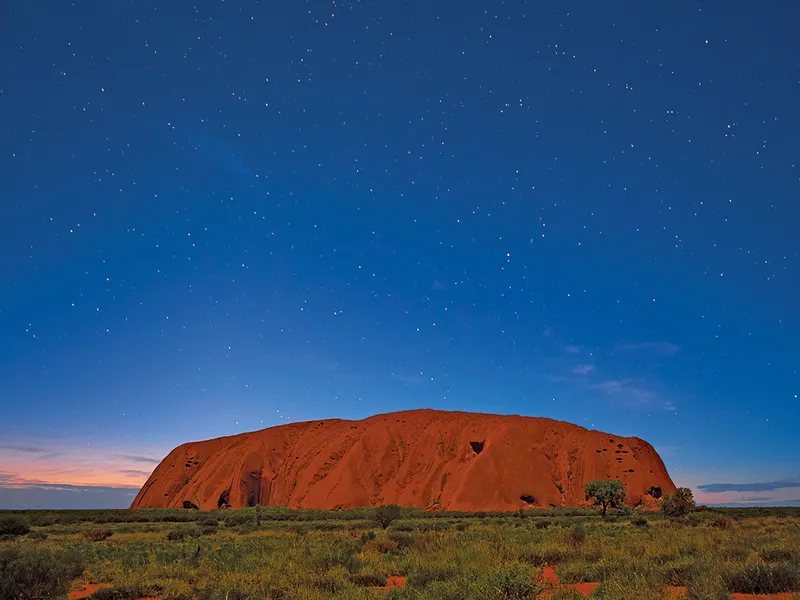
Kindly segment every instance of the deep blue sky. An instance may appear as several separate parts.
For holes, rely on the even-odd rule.
[[[800,497],[797,426],[799,409],[800,203],[800,10],[791,3],[706,2],[642,3],[558,2],[185,2],[125,1],[29,2],[9,0],[0,14],[0,180],[0,505],[36,505],[51,486],[139,485],[166,451],[184,441],[322,417],[358,418],[379,412],[422,407],[546,416],[653,442],[677,483],[692,486],[703,501],[788,502]]]

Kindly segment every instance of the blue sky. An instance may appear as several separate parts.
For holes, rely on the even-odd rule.
[[[704,502],[797,503],[798,395],[800,164],[796,132],[800,130],[796,6],[719,2],[627,7],[580,1],[544,7],[526,3],[199,2],[192,5],[138,2],[47,5],[12,1],[0,26],[6,63],[1,90],[0,178],[5,182],[0,214],[0,506],[65,502],[66,488],[109,487],[108,504],[125,505],[114,489],[138,487],[160,458],[181,442],[309,419],[361,416],[420,407],[546,416],[649,441],[659,450],[677,484],[691,486]]]

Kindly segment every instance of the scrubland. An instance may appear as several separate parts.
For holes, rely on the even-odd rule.
[[[588,594],[604,600],[644,600],[684,597],[696,600],[745,599],[740,594],[782,594],[773,598],[800,600],[800,509],[701,510],[679,519],[668,519],[657,513],[613,510],[605,520],[592,510],[574,509],[530,510],[517,513],[427,513],[403,509],[381,521],[371,509],[344,511],[293,511],[271,507],[207,512],[167,510],[107,511],[37,511],[0,513],[0,600],[91,596],[95,600],[158,598],[162,600],[300,600],[333,599],[527,600],[531,599],[574,600]]]

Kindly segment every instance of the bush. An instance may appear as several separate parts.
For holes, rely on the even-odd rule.
[[[524,565],[516,564],[509,567],[503,568],[489,573],[487,581],[491,590],[495,592],[493,597],[504,600],[534,600],[543,589],[534,581],[534,575],[529,568]]]
[[[233,528],[241,526],[245,524],[249,524],[254,522],[254,519],[247,513],[243,511],[237,511],[227,515],[224,520],[225,527]]]
[[[31,531],[28,535],[28,539],[33,540],[42,541],[48,539],[48,533],[41,531]]]
[[[41,598],[66,595],[70,581],[83,573],[83,565],[80,555],[73,551],[62,551],[56,552],[38,549],[23,552],[13,549],[0,552],[0,600],[31,600]]]
[[[388,528],[391,523],[402,516],[402,509],[396,505],[389,505],[385,506],[379,506],[374,509],[373,518],[376,524],[377,524],[384,529]]]
[[[585,540],[588,534],[585,526],[581,523],[576,523],[570,530],[569,535],[569,539],[573,546],[577,547],[581,545]]]
[[[0,535],[18,536],[28,534],[31,528],[29,522],[23,517],[15,515],[9,515],[0,517]]]
[[[104,541],[113,535],[112,531],[105,529],[92,529],[84,532],[84,537],[89,541],[93,542]]]
[[[631,524],[637,527],[645,527],[649,526],[649,522],[645,517],[641,516],[637,516],[632,519],[631,520]]]
[[[357,573],[359,574],[350,575],[350,581],[356,585],[364,587],[381,587],[385,586],[387,582],[387,578],[385,575],[374,573]]]
[[[199,520],[198,523],[201,527],[218,527],[219,524],[216,518],[210,517],[206,517],[206,518]]]
[[[687,488],[678,488],[673,495],[664,495],[661,500],[661,509],[664,514],[671,518],[682,517],[686,515],[695,508],[695,504],[691,490]]]
[[[623,506],[626,496],[626,492],[621,481],[617,480],[594,480],[587,483],[584,488],[585,494],[587,500],[591,499],[594,503],[602,508],[602,516],[605,518],[608,509]]]
[[[183,529],[175,529],[168,532],[166,537],[168,541],[183,541],[187,536],[187,532]]]
[[[382,554],[392,552],[398,548],[398,544],[390,539],[384,538],[379,538],[366,542],[363,547],[365,552],[374,552]]]
[[[786,562],[773,564],[757,563],[749,563],[742,565],[737,569],[729,571],[723,575],[726,586],[730,592],[749,594],[769,594],[795,591],[800,589],[800,565]]]

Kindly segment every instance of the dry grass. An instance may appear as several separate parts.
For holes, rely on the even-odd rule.
[[[71,516],[36,523],[44,515],[26,516],[34,526],[31,534],[9,537],[0,542],[0,600],[18,600],[22,597],[54,597],[64,593],[67,578],[108,584],[96,594],[98,600],[116,600],[158,596],[164,600],[303,600],[332,599],[527,600],[543,596],[537,576],[545,565],[558,564],[558,575],[564,583],[600,582],[594,597],[613,600],[666,598],[665,586],[686,586],[695,600],[723,600],[731,593],[800,592],[800,514],[756,516],[716,513],[676,523],[649,516],[647,527],[622,518],[609,524],[586,514],[539,514],[525,518],[512,515],[448,515],[440,518],[406,513],[383,531],[363,511],[326,513],[322,519],[281,518],[292,513],[264,510],[260,529],[255,526],[248,511],[221,514],[153,513],[157,518],[142,522],[125,522],[142,513],[104,513],[101,530],[96,523],[78,521]],[[408,577],[405,587],[386,591],[375,589],[397,574]],[[577,597],[564,589],[549,597],[565,600]]]

